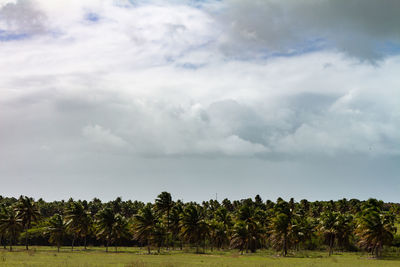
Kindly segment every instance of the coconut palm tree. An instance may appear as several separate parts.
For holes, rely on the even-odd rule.
[[[72,242],[71,249],[73,252],[75,239],[79,237],[84,238],[84,246],[86,250],[86,239],[91,229],[92,222],[90,214],[84,207],[81,202],[75,202],[71,202],[65,213],[66,213],[65,218],[68,231],[72,234],[73,237]]]
[[[311,241],[315,231],[316,222],[314,218],[301,215],[304,211],[304,210],[299,209],[300,214],[296,214],[292,215],[290,231],[289,236],[290,243],[298,250],[300,245],[302,244],[306,244],[307,242]]]
[[[115,232],[114,231],[114,225],[116,221],[116,217],[111,207],[106,207],[97,213],[96,218],[97,218],[96,223],[97,221],[97,238],[105,240],[106,252],[108,252],[108,248],[112,243],[114,236]]]
[[[1,203],[0,208],[0,220],[4,219],[6,216],[6,212],[7,206],[3,203]],[[5,250],[6,248],[6,242],[3,241],[7,238],[6,233],[6,232],[7,231],[3,230],[1,231],[0,232],[0,244],[3,244],[4,248]]]
[[[40,217],[40,213],[38,208],[33,199],[25,196],[21,196],[18,202],[16,207],[17,217],[21,220],[25,233],[25,242],[26,250],[30,249],[29,248],[28,246],[29,234],[28,230],[30,229],[31,225],[32,222],[36,222],[38,221]]]
[[[180,242],[180,248],[182,251],[182,241],[179,237],[179,234],[181,230],[180,225],[181,227],[181,215],[183,211],[183,209],[182,205],[176,205],[171,209],[170,218],[170,230],[172,235],[172,239],[173,247],[178,238]]]
[[[10,208],[5,209],[5,213],[3,215],[0,219],[0,232],[4,233],[9,239],[10,252],[11,250],[12,252],[12,246],[16,241],[18,236],[22,230],[23,228],[22,219],[18,218],[17,214],[13,208],[9,207]]]
[[[248,235],[248,240],[246,246],[246,253],[249,249],[252,253],[256,252],[256,249],[260,247],[263,238],[262,235],[262,226],[258,219],[263,218],[263,211],[251,204],[244,204],[239,210],[237,215],[237,219],[244,222],[246,224],[249,236]]]
[[[232,222],[232,217],[231,215],[226,208],[222,206],[223,207],[218,208],[216,212],[215,213],[215,217],[217,221],[223,223],[223,224],[227,229],[231,227],[233,223]]]
[[[166,219],[167,231],[170,232],[170,212],[174,204],[170,193],[164,191],[160,194],[158,196],[155,201],[155,207],[157,214],[158,212],[160,216],[165,215],[166,217]],[[167,250],[168,248],[168,242],[167,244]]]
[[[245,222],[241,221],[240,221],[235,224],[233,228],[233,232],[230,243],[230,247],[233,248],[238,248],[242,255],[244,251],[248,246],[248,242],[249,234],[248,228]]]
[[[229,239],[228,241],[227,229],[224,224],[223,222],[220,222],[214,219],[210,221],[209,222],[209,232],[211,247],[212,251],[214,246],[219,249],[228,243]]]
[[[327,210],[321,214],[319,221],[319,231],[327,244],[328,244],[329,250],[329,256],[331,256],[333,252],[333,248],[335,244],[335,241],[337,237],[338,229],[338,223],[337,225],[338,218],[338,213]]]
[[[366,203],[362,213],[358,220],[358,224],[356,230],[356,234],[359,239],[359,246],[364,248],[375,254],[376,258],[380,257],[382,248],[385,245],[390,245],[393,239],[396,229],[394,224],[395,220],[395,215],[390,212],[383,212],[380,207],[379,203],[376,200],[372,199]]]
[[[206,237],[208,233],[208,225],[204,218],[204,214],[200,207],[193,204],[189,204],[184,210],[181,217],[181,234],[184,240],[188,242],[196,245],[196,253],[199,253],[199,247],[201,243],[205,244],[204,243]]]
[[[158,253],[160,253],[160,249],[163,245],[165,241],[166,233],[166,229],[162,222],[160,222],[160,221],[156,223],[153,228],[153,231],[151,239],[151,243],[155,245],[157,248]]]
[[[48,225],[46,229],[46,233],[50,234],[49,242],[54,244],[57,245],[57,250],[59,253],[63,239],[66,234],[67,230],[67,226],[63,217],[59,214],[54,214],[56,215],[52,216],[48,222]]]
[[[142,243],[147,243],[148,253],[149,255],[151,251],[150,248],[151,244],[155,226],[159,221],[156,216],[150,204],[148,204],[136,215],[134,217],[134,238],[138,240]]]
[[[115,251],[117,251],[117,247],[118,241],[125,238],[129,238],[130,234],[129,229],[129,225],[128,221],[125,217],[120,214],[116,214],[114,218],[114,223],[112,227],[112,241],[114,242],[115,246]]]
[[[353,237],[354,228],[355,228],[353,215],[349,214],[344,214],[340,213],[337,217],[336,227],[337,231],[336,230],[337,243],[340,248],[344,249],[348,249],[350,248],[351,240],[352,235]]]
[[[289,245],[289,240],[288,236],[290,232],[292,211],[291,211],[289,203],[279,198],[275,207],[275,214],[271,221],[270,241],[271,240],[274,248],[278,250],[282,249],[283,256],[286,256]]]

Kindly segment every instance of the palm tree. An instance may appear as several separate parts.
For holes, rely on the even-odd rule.
[[[21,220],[23,227],[25,231],[25,242],[26,250],[28,250],[29,230],[31,226],[31,223],[34,222],[38,221],[40,217],[40,212],[33,199],[25,196],[21,196],[18,202],[16,207],[17,217]]]
[[[232,225],[232,218],[230,214],[226,208],[225,207],[221,207],[219,208],[218,208],[215,214],[216,220],[223,223],[223,224],[227,229],[231,227]]]
[[[67,230],[67,226],[63,218],[60,214],[55,214],[48,222],[48,227],[46,228],[46,232],[50,234],[49,242],[57,245],[57,250],[59,253],[61,245],[61,244],[65,235]]]
[[[129,231],[129,225],[128,221],[125,217],[120,214],[116,214],[114,218],[114,223],[112,227],[112,241],[113,241],[115,245],[115,249],[117,252],[117,245],[118,241],[124,238],[128,238],[130,234]]]
[[[331,256],[333,252],[333,248],[334,246],[337,233],[337,220],[338,214],[335,212],[330,211],[332,210],[328,210],[324,212],[321,215],[319,223],[319,231],[322,235],[328,245],[329,249],[329,256]]]
[[[173,247],[175,242],[179,237],[179,234],[181,230],[180,225],[181,227],[181,215],[183,211],[183,209],[182,205],[175,205],[172,209],[170,215],[170,230],[172,234],[172,239]],[[180,238],[180,248],[182,251],[182,241]]]
[[[205,220],[203,212],[200,207],[193,204],[190,204],[185,208],[181,217],[181,234],[184,239],[188,242],[196,245],[196,253],[199,253],[199,247],[200,243],[205,241],[206,236],[208,232],[208,225]]]
[[[376,255],[375,256],[377,259],[381,254],[382,247],[385,245],[390,245],[393,239],[396,229],[394,224],[395,220],[395,215],[390,212],[388,213],[383,212],[380,207],[378,202],[374,199],[370,199],[366,204],[360,217],[356,231],[356,235],[358,236],[359,240],[359,246],[365,248]]]
[[[212,251],[214,246],[218,248],[219,249],[223,246],[228,243],[228,240],[227,229],[223,223],[214,219],[209,222],[209,232],[211,244],[211,249]]]
[[[112,209],[108,207],[103,209],[97,213],[96,218],[97,216],[97,238],[105,240],[106,252],[108,252],[108,248],[111,244],[113,240],[114,236],[114,225],[116,221],[116,217]]]
[[[230,246],[233,248],[238,248],[241,253],[242,255],[244,251],[248,246],[248,239],[249,235],[248,228],[245,222],[241,221],[240,221],[234,225],[232,238],[231,239]]]
[[[164,191],[160,194],[158,196],[156,200],[155,201],[155,208],[157,212],[161,215],[166,215],[167,229],[168,232],[170,232],[170,212],[174,204],[170,193]],[[167,244],[167,250],[168,248],[168,242]]]
[[[148,254],[150,254],[150,246],[152,242],[153,232],[154,234],[154,228],[158,221],[152,208],[150,204],[148,204],[136,215],[134,217],[134,238],[138,240],[142,243],[146,243],[147,245],[148,250]]]
[[[350,248],[351,240],[350,240],[353,235],[354,230],[354,226],[353,217],[351,214],[338,214],[337,219],[336,225],[337,231],[336,233],[338,246],[344,249],[348,249]]]
[[[12,207],[5,209],[5,213],[0,219],[0,232],[5,233],[5,234],[9,239],[10,251],[12,251],[12,247],[13,243],[15,243],[16,240],[18,235],[19,235],[23,228],[22,219],[18,218],[17,214],[14,209]]]
[[[158,253],[160,253],[160,249],[164,243],[165,242],[166,230],[166,229],[162,222],[157,222],[154,226],[152,235],[151,239],[151,243],[155,245],[157,248]]]
[[[274,247],[278,250],[282,249],[283,253],[283,256],[286,256],[289,243],[288,236],[290,229],[290,218],[287,214],[283,213],[277,213],[275,217],[272,220],[272,226],[271,224],[272,229],[270,238]]]
[[[246,225],[249,234],[246,246],[246,254],[250,248],[250,250],[253,254],[256,250],[260,246],[262,239],[262,226],[259,222],[258,219],[263,217],[262,210],[261,210],[250,204],[244,204],[240,209],[237,216],[238,221],[243,221]]]
[[[90,228],[92,224],[90,214],[84,207],[81,202],[71,202],[69,206],[66,211],[66,215],[65,218],[67,223],[67,229],[72,233],[73,237],[72,241],[71,250],[73,251],[74,247],[74,243],[77,237],[81,237],[84,238],[84,246],[86,250],[86,239],[91,229]]]
[[[272,219],[271,223],[271,234],[270,238],[274,247],[278,250],[282,249],[283,256],[287,256],[287,250],[289,245],[289,241],[288,236],[290,231],[291,225],[291,220],[292,212],[289,203],[279,198],[275,207],[275,215]]]
[[[289,236],[290,243],[292,243],[296,248],[298,250],[300,245],[302,244],[306,244],[307,242],[311,241],[313,236],[314,236],[315,228],[316,223],[314,218],[310,217],[307,217],[302,215],[304,211],[304,210],[300,209],[300,214],[296,214],[292,215],[292,219],[291,224]]]
[[[5,204],[3,202],[0,206],[0,220],[4,219],[6,216],[6,210],[7,208]],[[6,248],[6,242],[4,242],[4,239],[6,239],[6,231],[2,230],[4,231],[0,231],[0,244],[3,244],[4,248],[5,250]]]

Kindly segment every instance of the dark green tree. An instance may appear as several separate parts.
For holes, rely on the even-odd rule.
[[[25,246],[27,251],[29,249],[28,244],[29,238],[29,234],[28,230],[30,229],[32,222],[37,222],[40,218],[41,216],[38,208],[33,199],[25,196],[21,196],[18,201],[16,208],[17,216],[21,221],[25,232]]]

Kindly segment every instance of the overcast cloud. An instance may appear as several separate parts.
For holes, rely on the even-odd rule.
[[[279,1],[275,0],[251,1],[82,1],[8,0],[0,2],[0,176],[3,195],[27,194],[51,199],[100,197],[107,199],[118,197],[152,200],[161,189],[171,191],[176,198],[202,200],[213,196],[216,192],[210,192],[210,182],[221,196],[236,198],[253,196],[258,193],[267,199],[282,196],[301,198],[377,197],[397,202],[399,186],[400,134],[400,21],[398,1]]]

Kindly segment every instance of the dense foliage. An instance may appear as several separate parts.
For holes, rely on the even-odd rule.
[[[242,253],[250,253],[262,248],[273,248],[283,256],[301,249],[317,250],[326,249],[330,256],[335,250],[346,251],[365,250],[380,258],[384,246],[400,246],[400,239],[396,232],[396,218],[400,213],[400,205],[371,199],[364,201],[343,199],[336,201],[320,201],[310,202],[304,199],[296,203],[293,198],[287,201],[280,198],[275,202],[268,200],[264,202],[258,194],[255,198],[231,201],[225,198],[222,202],[211,200],[199,204],[194,202],[184,203],[180,200],[174,201],[168,192],[162,192],[153,203],[145,203],[138,201],[124,201],[120,198],[104,203],[96,198],[91,201],[74,200],[47,202],[22,196],[18,199],[0,197],[0,243],[11,250],[13,245],[24,244],[28,250],[28,245],[54,245],[58,247],[69,245],[73,251],[75,245],[85,246],[89,245],[96,246],[104,245],[107,251],[110,246],[134,246],[146,246],[149,254],[154,249],[183,249],[183,247],[195,247],[198,253],[203,252],[207,249],[237,249]]]

